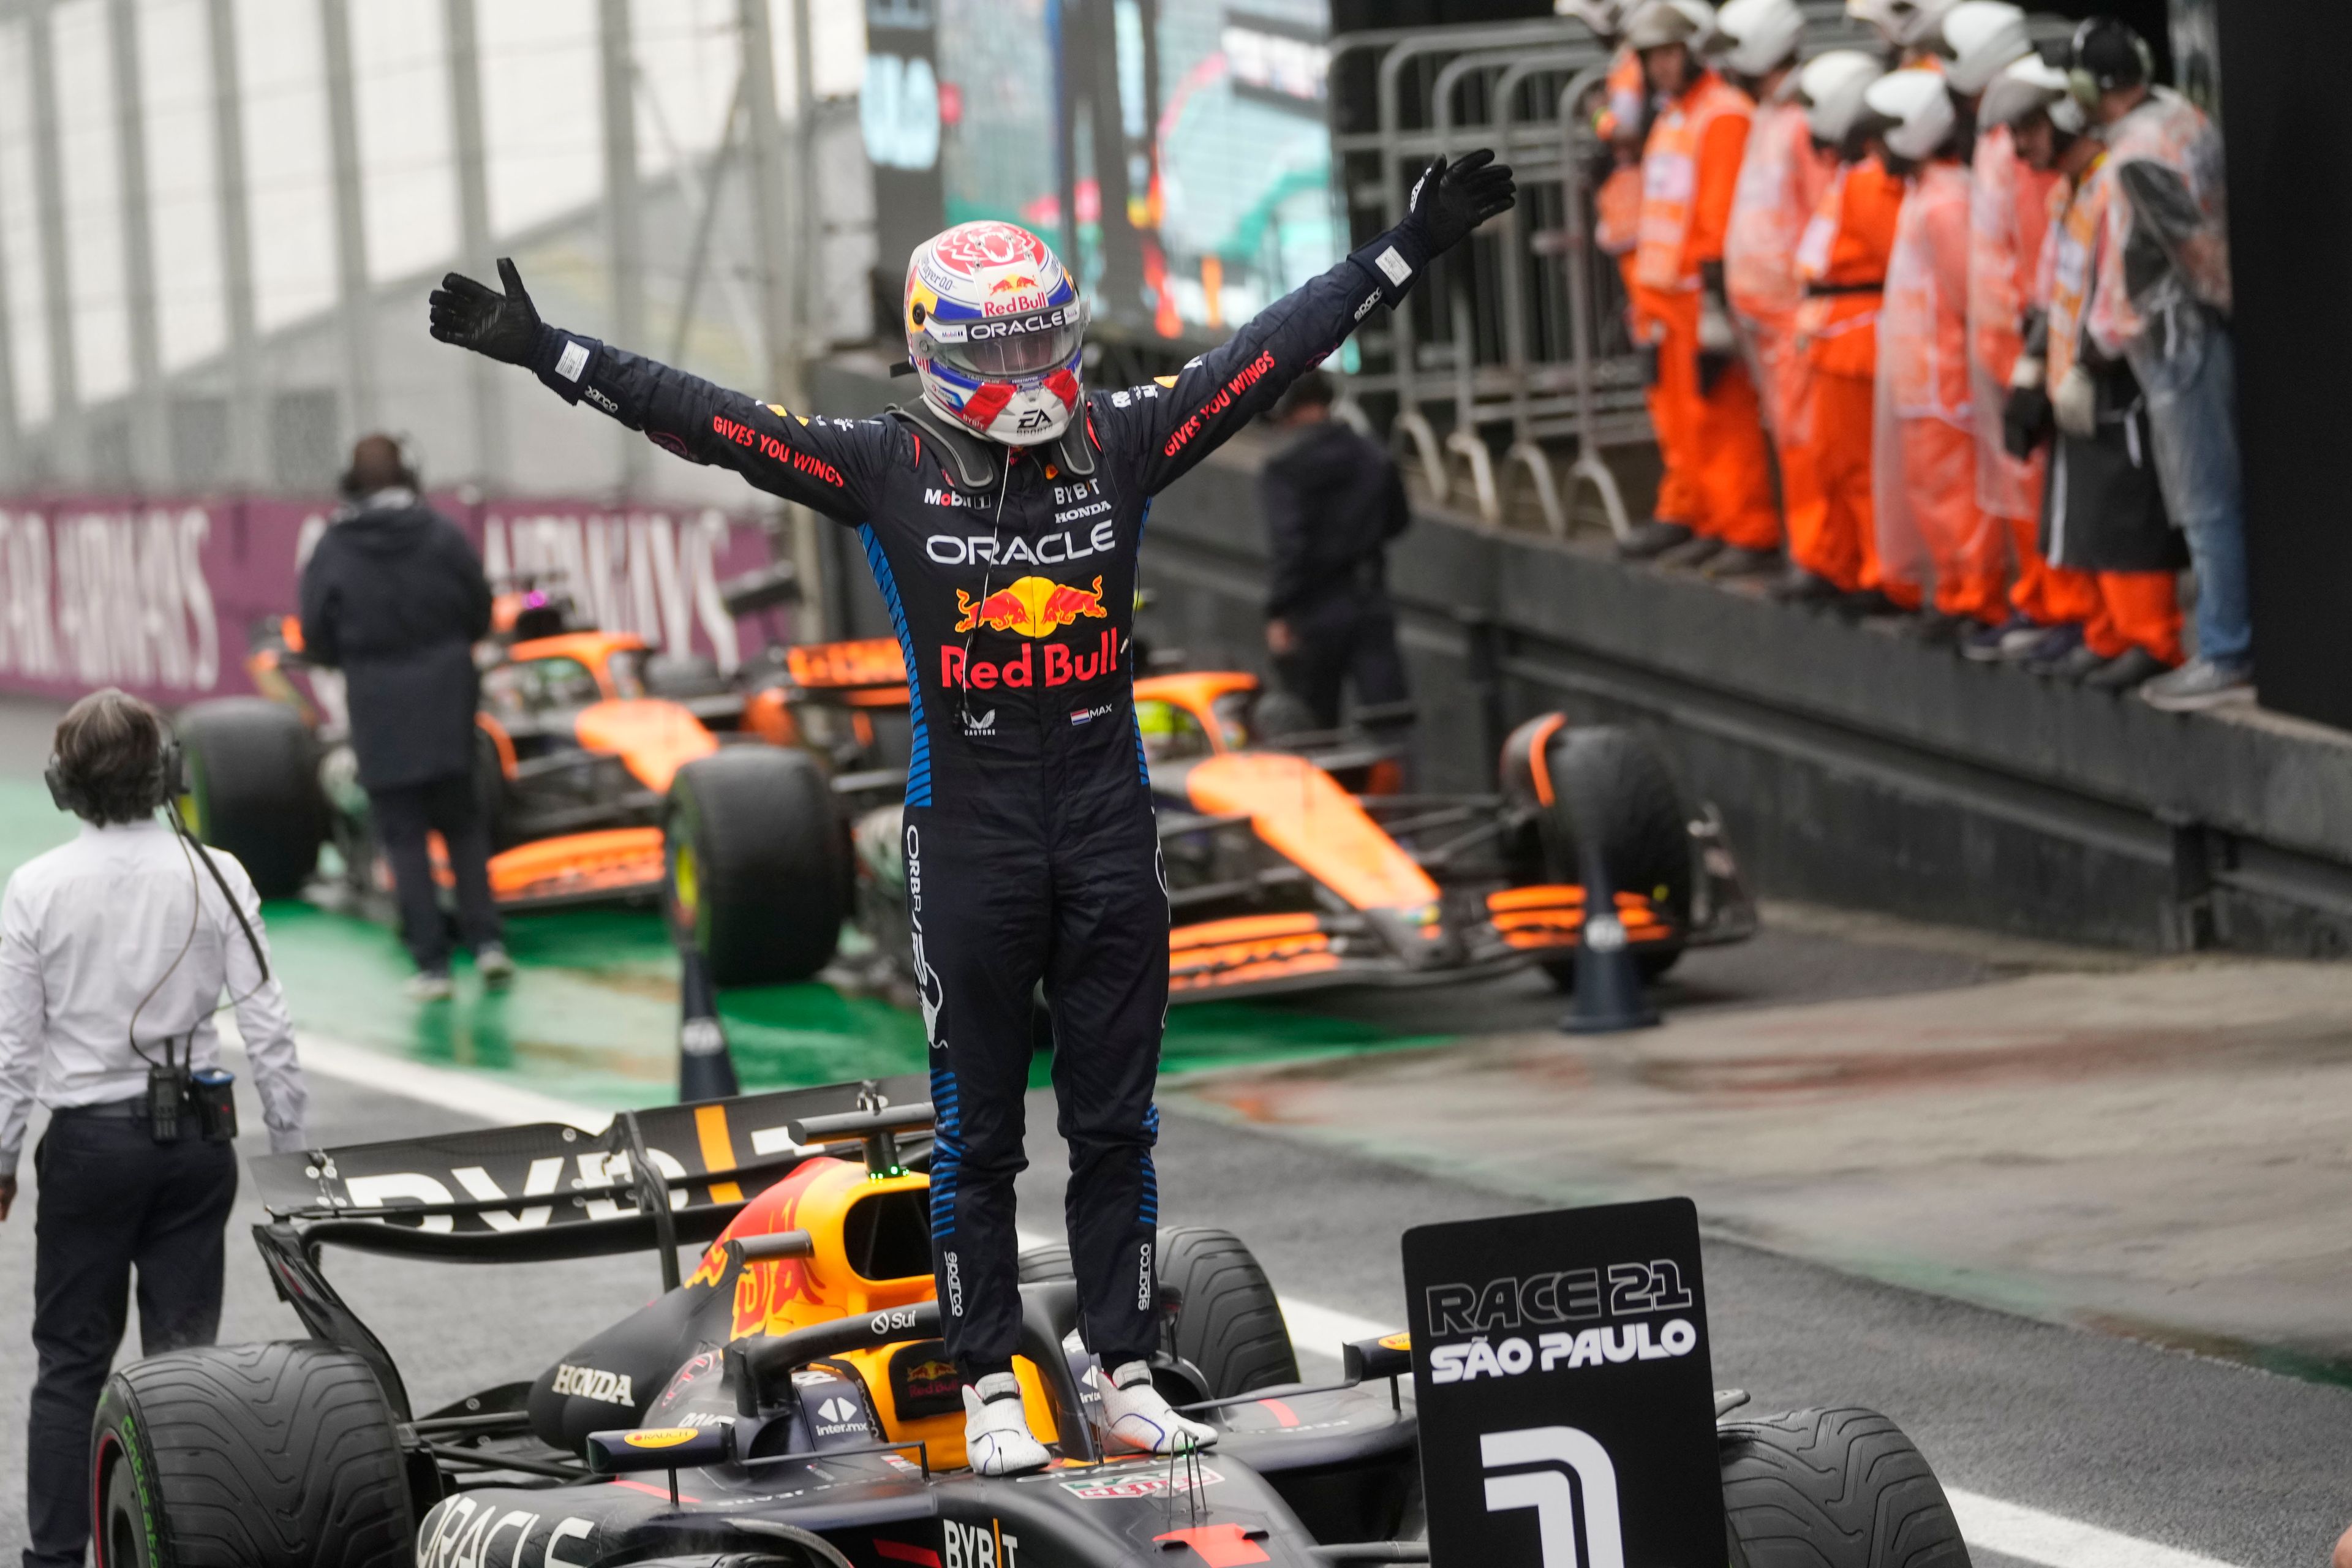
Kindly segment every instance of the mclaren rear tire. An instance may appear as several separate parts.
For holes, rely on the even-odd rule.
[[[1732,1568],[1969,1568],[1969,1558],[1950,1506],[1927,1460],[1893,1421],[1866,1408],[1811,1409],[1723,1423],[1717,1432]]]
[[[93,1447],[98,1563],[106,1568],[402,1568],[412,1562],[415,1518],[392,1409],[373,1371],[357,1356],[320,1342],[284,1342],[176,1352],[130,1363],[110,1376],[98,1406]]]
[[[318,774],[319,755],[315,739],[296,710],[265,698],[216,699],[190,706],[173,722],[186,761],[186,792],[180,802],[192,831],[204,842],[235,856],[264,899],[299,895],[316,869],[320,849],[329,832],[328,809]]]
[[[760,985],[806,980],[833,958],[848,908],[851,881],[850,844],[829,782],[815,761],[804,753],[759,745],[727,748],[685,765],[673,781],[665,814],[667,906],[676,931],[702,955],[717,987]]]
[[[1540,720],[1523,727],[1506,749],[1506,787],[1536,804],[1543,876],[1555,882],[1581,883],[1586,835],[1597,836],[1597,846],[1617,891],[1642,893],[1679,929],[1689,923],[1695,875],[1689,837],[1689,815],[1672,773],[1655,746],[1638,731],[1617,725],[1559,726],[1543,739],[1551,800],[1544,804],[1532,778],[1532,757],[1523,754]],[[1637,953],[1636,961],[1645,981],[1663,975],[1681,958],[1678,946]],[[1565,990],[1573,984],[1573,957],[1543,965],[1557,985]]]
[[[1228,1230],[1199,1226],[1161,1226],[1157,1233],[1156,1278],[1163,1287],[1174,1287],[1181,1303],[1175,1312],[1174,1352],[1198,1373],[1209,1398],[1222,1398],[1299,1381],[1297,1359],[1276,1293],[1248,1247]],[[1069,1247],[1055,1242],[1025,1249],[1018,1257],[1019,1281],[1024,1284],[1075,1279]]]

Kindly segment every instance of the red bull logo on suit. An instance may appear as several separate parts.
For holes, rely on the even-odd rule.
[[[1105,618],[1103,577],[1095,577],[1091,588],[1083,589],[1034,575],[1024,577],[975,601],[963,589],[956,590],[960,616],[952,630],[967,634],[982,627],[1041,640],[1085,617]],[[1051,687],[1093,680],[1118,668],[1118,650],[1116,631],[1104,629],[1092,650],[1080,653],[1066,642],[1046,642],[1040,647],[1023,645],[1017,657],[1001,661],[968,658],[966,647],[948,644],[940,650],[941,687],[971,689]]]
[[[1098,574],[1088,591],[1034,575],[1019,578],[1004,588],[991,593],[975,604],[963,590],[957,590],[958,606],[962,615],[952,629],[960,634],[982,626],[1040,639],[1084,616],[1101,618],[1107,615],[1101,602],[1103,580]]]

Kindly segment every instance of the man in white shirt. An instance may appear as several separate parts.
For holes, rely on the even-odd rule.
[[[26,1568],[80,1568],[90,1532],[87,1463],[91,1417],[124,1331],[134,1267],[143,1354],[213,1342],[221,1309],[225,1234],[238,1180],[233,1150],[217,1126],[212,1137],[181,1085],[216,1071],[218,1047],[213,1017],[225,988],[234,1002],[274,1152],[302,1148],[307,1096],[281,988],[267,973],[258,898],[234,858],[213,851],[213,868],[157,815],[177,785],[162,721],[146,704],[111,689],[79,701],[58,724],[49,781],[59,804],[85,820],[78,838],[18,868],[0,897],[0,1221],[17,1195],[16,1166],[30,1110],[37,1099],[51,1119],[33,1158],[39,1180],[33,1333],[39,1362],[29,1416]],[[152,1113],[151,1074],[166,1070],[178,1123],[168,1139]]]

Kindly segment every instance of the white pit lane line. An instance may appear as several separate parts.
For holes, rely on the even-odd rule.
[[[614,1114],[464,1069],[434,1067],[298,1030],[299,1056],[305,1071],[498,1124],[556,1121],[599,1131]],[[1947,1484],[1945,1492],[1969,1546],[2047,1568],[2238,1568],[2233,1563]],[[1278,1302],[1300,1354],[1336,1364],[1339,1344],[1394,1332],[1398,1326],[1285,1295]],[[237,1045],[234,1024],[226,1015],[221,1021],[224,1044]],[[1055,1239],[1024,1231],[1018,1238],[1024,1248]]]

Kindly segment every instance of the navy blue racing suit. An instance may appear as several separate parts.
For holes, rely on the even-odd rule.
[[[1065,1206],[1087,1343],[1112,1367],[1157,1346],[1153,1086],[1167,1002],[1169,919],[1149,782],[1133,708],[1130,627],[1139,548],[1150,500],[1331,353],[1375,307],[1398,301],[1429,259],[1411,226],[1394,231],[1260,312],[1226,342],[1152,384],[1090,395],[1059,441],[1025,450],[992,445],[924,405],[863,420],[800,416],[583,337],[544,327],[532,368],[572,403],[585,401],[688,460],[733,467],[753,484],[856,528],[898,634],[908,674],[913,731],[902,842],[938,1121],[931,1179],[933,1254],[948,1346],[967,1380],[1009,1367],[1018,1331],[1013,1182],[1021,1169],[1034,988],[1042,978],[1055,1028],[1053,1075],[1072,1163]]]

